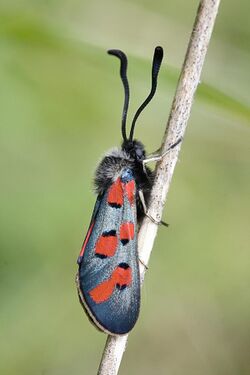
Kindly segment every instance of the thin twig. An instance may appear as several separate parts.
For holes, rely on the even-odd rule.
[[[201,72],[207,50],[214,25],[220,1],[221,0],[201,0],[199,6],[192,33],[176,91],[161,148],[162,153],[175,143],[178,139],[183,138],[190,113],[195,92],[200,80]],[[150,215],[158,220],[161,220],[163,210],[180,149],[181,144],[179,144],[164,156],[163,160],[158,163],[156,169],[156,175],[149,206],[149,211]],[[128,335],[115,337],[109,336],[107,340],[98,372],[98,375],[117,375],[122,357],[125,350]],[[151,221],[148,217],[145,217],[140,230],[138,240],[138,248],[140,260],[142,261],[140,265],[141,283],[143,283],[145,272],[145,268],[143,264],[147,266],[157,232],[158,226]]]

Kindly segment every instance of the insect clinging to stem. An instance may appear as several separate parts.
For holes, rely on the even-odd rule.
[[[126,122],[130,96],[127,75],[127,57],[122,51],[114,49],[107,52],[120,60],[120,75],[123,85],[125,96],[122,115],[122,124],[121,129],[123,141],[120,149],[113,149],[105,155],[96,170],[94,182],[97,198],[89,227],[78,260],[79,269],[76,280],[80,302],[91,320],[100,330],[112,335],[119,335],[128,333],[134,326],[138,318],[140,306],[140,286],[139,263],[137,249],[137,236],[138,228],[144,216],[149,216],[152,221],[159,225],[159,223],[147,213],[147,206],[154,179],[154,173],[145,165],[151,160],[156,161],[161,159],[164,155],[159,155],[147,159],[144,145],[134,138],[134,133],[136,121],[143,110],[152,99],[156,91],[158,74],[163,57],[163,49],[159,46],[155,48],[152,65],[151,86],[150,93],[135,113],[130,130],[129,136],[127,136]],[[179,141],[170,147],[172,149]]]

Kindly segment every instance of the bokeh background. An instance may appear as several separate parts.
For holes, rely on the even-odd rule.
[[[1,242],[0,275],[0,373],[4,375],[42,375],[95,374],[106,338],[90,324],[78,302],[74,281],[77,257],[88,226],[95,199],[92,189],[93,171],[104,151],[121,142],[120,127],[123,92],[118,73],[118,61],[105,53],[108,48],[120,48],[128,54],[131,91],[130,122],[133,113],[149,91],[151,63],[154,46],[164,46],[165,56],[156,97],[138,121],[136,136],[144,142],[150,153],[159,147],[199,1],[189,0],[149,1],[109,0],[105,1],[67,0],[0,0],[0,108],[1,190],[0,198]],[[169,229],[160,228],[142,293],[142,307],[139,321],[129,338],[129,342],[119,374],[158,374],[246,375],[250,373],[250,261],[249,250],[250,130],[249,87],[250,27],[249,18],[250,6],[248,0],[222,2],[185,138],[165,209],[164,218],[170,225]]]

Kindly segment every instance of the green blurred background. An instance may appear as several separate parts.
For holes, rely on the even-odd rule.
[[[150,153],[159,147],[198,5],[194,0],[145,1],[27,0],[2,0],[0,7],[0,59],[1,241],[0,276],[1,303],[0,316],[0,375],[42,375],[95,374],[106,338],[92,327],[79,304],[74,283],[77,256],[89,222],[95,200],[92,190],[93,171],[102,154],[121,141],[120,124],[123,93],[118,73],[118,61],[105,53],[108,48],[120,48],[128,54],[132,102],[129,120],[149,90],[152,52],[156,44],[164,47],[165,55],[157,96],[138,121],[136,136],[144,142]],[[250,306],[249,293],[250,279],[249,232],[250,149],[249,70],[250,43],[249,0],[229,1],[222,2],[187,131],[165,209],[164,219],[171,224],[168,230],[160,227],[142,294],[142,307],[139,321],[129,338],[129,342],[119,374],[220,375],[242,375],[250,373]]]

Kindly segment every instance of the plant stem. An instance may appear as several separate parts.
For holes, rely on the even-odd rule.
[[[199,83],[202,68],[217,14],[220,0],[201,0],[198,9],[197,14],[190,39],[186,55],[173,101],[161,148],[162,153],[181,138],[183,139],[191,109],[195,92]],[[170,150],[156,166],[156,175],[148,209],[150,215],[158,221],[161,220],[163,210],[180,149],[181,143],[174,148]],[[122,336],[109,336],[107,340],[97,375],[117,375],[121,360],[126,347],[128,335]],[[148,217],[145,217],[141,226],[138,238],[138,249],[139,257],[141,261],[140,265],[141,283],[143,283],[145,272],[145,267],[148,263],[158,228]]]

